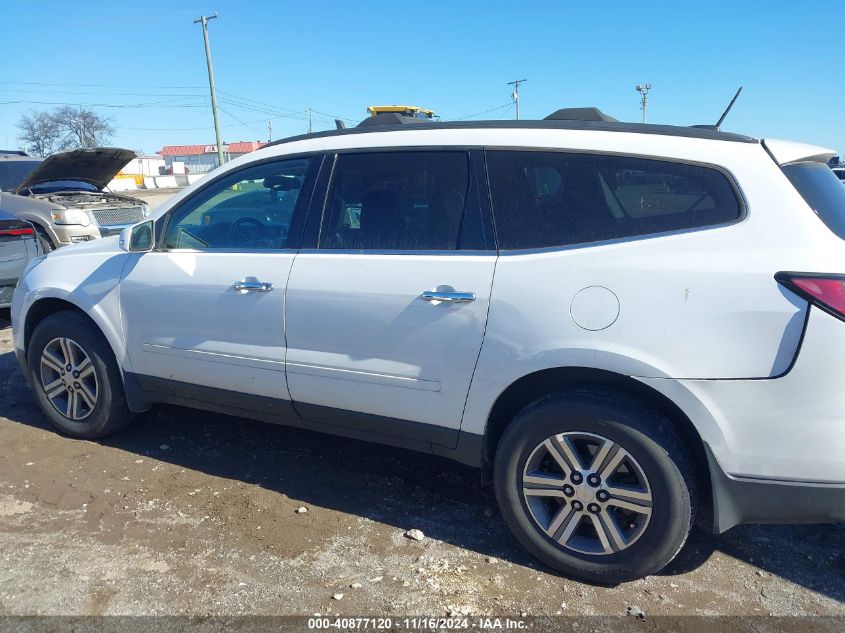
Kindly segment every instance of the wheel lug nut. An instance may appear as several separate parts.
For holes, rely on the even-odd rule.
[[[588,505],[588,510],[592,513],[598,513],[600,509],[601,508],[597,505],[599,504],[592,503]]]
[[[67,372],[72,370],[72,366],[69,364],[67,364],[65,368]]]
[[[609,493],[603,490],[600,490],[596,495],[596,496],[598,500],[603,502],[608,500],[609,498]]]
[[[588,483],[592,486],[597,486],[599,485],[601,481],[599,476],[595,474],[591,474],[587,479]]]
[[[72,374],[74,378],[78,378],[79,376],[79,372],[74,370]]]
[[[576,484],[580,484],[583,480],[583,478],[581,474],[576,472],[577,473],[572,473],[571,478],[572,482]]]
[[[74,388],[79,389],[81,385],[77,382],[74,382],[73,385]]]
[[[574,495],[574,489],[571,485],[567,484],[563,487],[563,489],[564,493],[568,496],[570,496]]]
[[[574,510],[579,511],[583,510],[583,505],[580,501],[576,500],[572,502],[572,506]]]

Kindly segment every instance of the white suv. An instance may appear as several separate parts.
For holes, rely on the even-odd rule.
[[[29,267],[14,296],[12,316],[16,351],[46,416],[66,435],[95,439],[113,432],[157,402],[173,403],[422,450],[484,468],[492,478],[502,514],[518,540],[541,561],[574,578],[611,584],[657,572],[679,552],[695,520],[719,532],[744,522],[845,521],[845,192],[825,162],[833,152],[808,145],[754,139],[713,130],[586,120],[581,110],[540,121],[369,125],[284,140],[228,163],[173,199],[148,220],[114,237],[59,250]]]

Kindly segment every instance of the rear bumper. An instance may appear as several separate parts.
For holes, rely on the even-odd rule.
[[[721,468],[708,447],[706,447],[712,487],[714,520],[713,531],[719,534],[737,525],[753,523],[778,524],[823,523],[845,522],[845,484],[827,484],[791,481],[781,481],[732,477],[726,474]]]

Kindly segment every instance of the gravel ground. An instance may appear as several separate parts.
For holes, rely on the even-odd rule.
[[[513,541],[498,514],[490,490],[481,486],[477,472],[439,458],[245,420],[172,407],[156,408],[119,435],[100,442],[72,440],[54,433],[38,410],[14,359],[7,311],[0,313],[0,614],[350,614],[385,615],[394,614],[605,615],[624,616],[631,607],[648,615],[845,615],[845,526],[741,527],[719,537],[697,533],[671,568],[656,576],[608,589],[569,581],[533,562]],[[422,541],[404,536],[411,528],[423,531]]]

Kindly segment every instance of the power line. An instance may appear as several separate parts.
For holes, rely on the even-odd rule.
[[[248,124],[229,112],[221,108],[222,113],[223,112],[243,126],[248,128],[253,131],[260,134],[261,132],[252,127]]]
[[[58,83],[42,82],[27,82],[5,81],[0,81],[0,85],[26,85],[49,86],[95,87],[114,88],[142,88],[165,89],[203,89],[205,86],[181,86],[130,84],[113,84],[91,83],[65,82]]]
[[[205,98],[205,94],[177,94],[134,92],[125,92],[117,93],[113,92],[91,91],[79,91],[57,90],[53,89],[47,90],[31,90],[9,89],[4,89],[4,92],[11,93],[36,94],[51,94],[74,95],[118,96],[134,96],[157,97],[174,97],[197,98]]]
[[[474,114],[468,115],[454,119],[455,120],[464,120],[478,116],[490,113],[505,108],[509,108],[513,106],[513,102],[509,102],[500,106]]]
[[[115,129],[138,131],[194,131],[207,130],[209,126],[187,127],[155,128],[136,127],[120,126],[119,124]],[[253,120],[247,122],[233,123],[221,125],[221,127],[235,127],[243,125],[251,124],[260,123],[267,121],[266,117],[261,119]],[[283,117],[276,117],[270,120],[273,120]],[[229,116],[235,117],[226,111]]]
[[[71,102],[63,102],[32,100],[11,100],[7,101],[0,101],[0,105],[65,105],[85,107],[98,107],[122,109],[155,107],[164,108],[191,108],[206,107],[205,105],[199,104],[175,104],[165,101],[134,104],[87,103]]]

